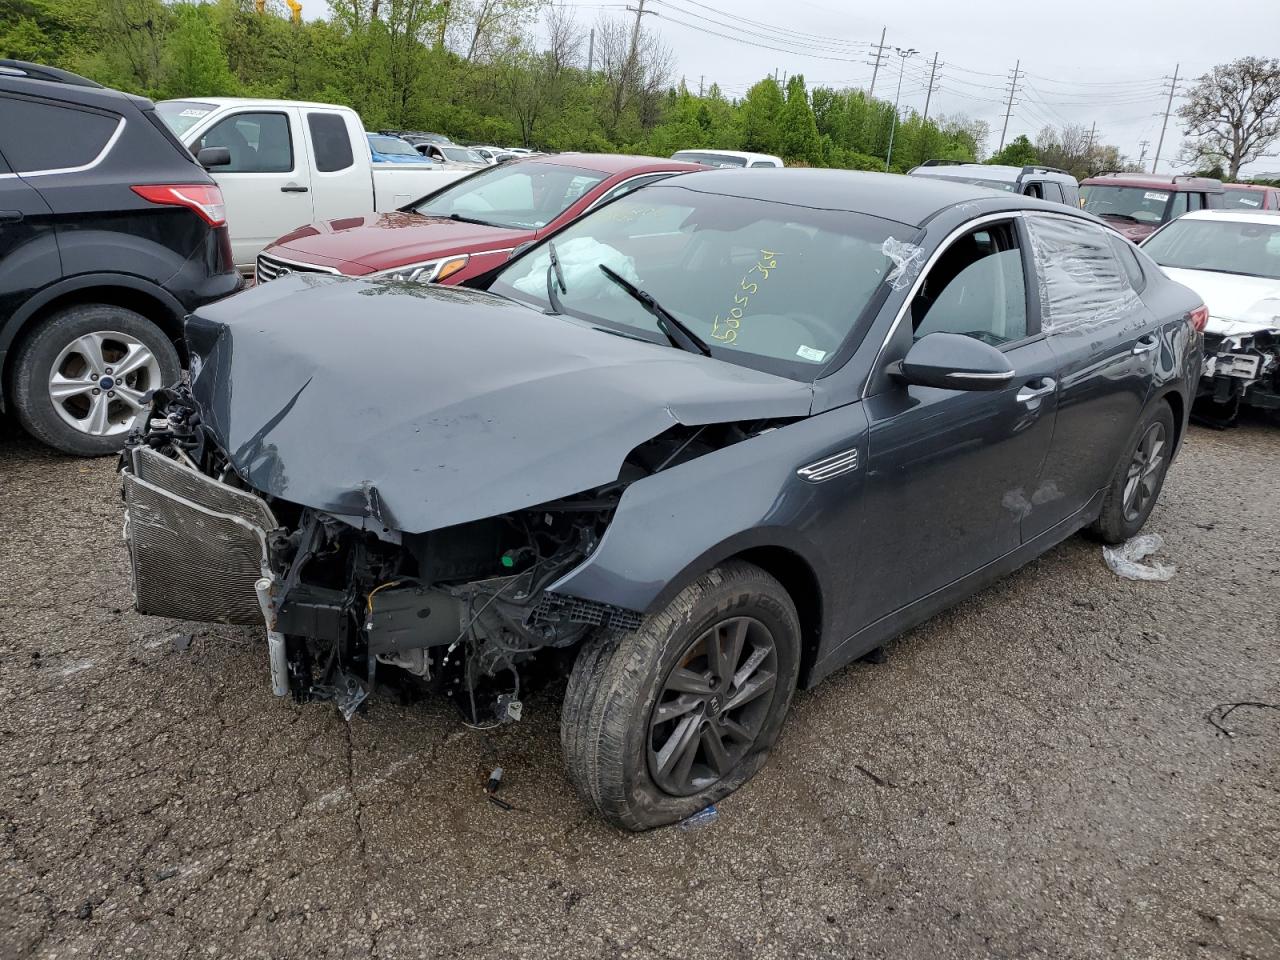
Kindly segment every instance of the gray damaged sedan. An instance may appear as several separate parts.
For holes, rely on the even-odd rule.
[[[588,804],[618,826],[640,830],[684,818],[742,786],[766,761],[798,684],[806,687],[1086,527],[1108,543],[1128,539],[1145,524],[1183,435],[1200,365],[1199,299],[1088,214],[975,186],[869,174],[798,170],[695,173],[647,186],[599,208],[465,288],[296,273],[201,310],[187,320],[191,386],[157,392],[146,432],[133,436],[122,463],[136,604],[144,614],[264,626],[275,693],[333,702],[349,719],[377,689],[428,687],[454,699],[472,724],[515,722],[535,674],[569,669],[561,731],[569,774]]]

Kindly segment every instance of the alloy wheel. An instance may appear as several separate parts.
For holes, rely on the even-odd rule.
[[[1126,521],[1133,522],[1139,518],[1149,506],[1157,491],[1165,462],[1166,432],[1164,425],[1158,421],[1151,424],[1138,443],[1127,471],[1123,496],[1123,514]]]
[[[133,336],[113,331],[98,331],[78,337],[62,349],[51,368],[48,385],[49,395],[59,417],[76,430],[94,436],[107,436],[128,433],[137,417],[145,411],[145,395],[162,384],[159,360],[148,346]]]
[[[650,714],[648,736],[648,766],[653,781],[668,794],[685,797],[700,792],[730,773],[755,743],[767,719],[777,680],[777,653],[773,635],[761,621],[746,616],[724,619],[697,636],[686,648],[668,674]]]

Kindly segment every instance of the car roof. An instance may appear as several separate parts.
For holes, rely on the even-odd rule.
[[[1039,165],[1020,166],[1000,164],[966,163],[926,163],[911,169],[910,174],[917,176],[944,177],[961,175],[981,179],[1014,183],[1024,177],[1039,180],[1052,180],[1074,184],[1077,182],[1071,174],[1061,170]]]
[[[743,158],[749,161],[758,160],[781,161],[777,156],[758,152],[703,148],[685,148],[675,152],[680,153],[694,153],[710,155]]]
[[[220,107],[248,105],[282,106],[294,106],[298,107],[334,109],[350,111],[351,108],[336,104],[308,101],[266,98],[229,97],[183,96],[158,102],[196,102],[210,104]]]
[[[1177,175],[1152,175],[1137,173],[1104,173],[1083,180],[1081,185],[1099,185],[1130,186],[1158,188],[1174,192],[1180,191],[1203,190],[1207,189],[1214,192],[1221,189],[1223,185],[1218,179]]]
[[[0,84],[7,90],[66,102],[118,111],[122,101],[147,110],[153,103],[148,99],[97,84],[78,75],[35,64],[12,60],[0,60]]]
[[[706,169],[705,165],[663,158],[618,154],[574,153],[562,153],[550,155],[541,155],[523,158],[520,163],[558,164],[591,170],[609,175],[631,172],[636,173],[666,171],[697,171]]]
[[[1280,189],[1279,187],[1263,184],[1234,182],[1236,183],[1223,183],[1224,189],[1242,189],[1261,192]]]
[[[1207,220],[1250,223],[1262,223],[1274,226],[1280,226],[1280,211],[1227,210],[1223,209],[1204,209],[1193,211],[1176,218],[1180,220]]]
[[[668,186],[724,195],[824,209],[861,213],[911,226],[921,227],[939,212],[965,202],[1000,200],[1002,209],[1029,209],[1073,213],[1070,207],[976,185],[947,180],[870,172],[814,168],[785,168],[781,171],[749,168],[730,170],[716,169],[693,173],[646,189],[659,189]]]

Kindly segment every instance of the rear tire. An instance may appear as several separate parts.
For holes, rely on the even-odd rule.
[[[94,304],[71,306],[42,321],[16,352],[12,395],[17,419],[32,436],[59,451],[78,456],[102,456],[120,451],[138,415],[145,415],[144,395],[149,391],[178,382],[182,373],[179,357],[173,343],[159,327],[136,312],[115,305]],[[109,379],[111,389],[103,389],[104,378]]]
[[[1161,492],[1173,449],[1174,437],[1174,415],[1168,403],[1160,399],[1144,417],[1116,467],[1099,516],[1089,530],[1093,536],[1109,544],[1121,543],[1136,535],[1143,527]]]
[[[793,696],[799,669],[801,632],[794,605],[779,581],[755,566],[734,561],[704,575],[678,595],[666,609],[647,618],[636,632],[606,631],[589,640],[581,650],[570,677],[562,713],[561,738],[570,778],[588,804],[614,825],[634,832],[677,822],[722,799],[750,779],[764,763],[778,735]]]

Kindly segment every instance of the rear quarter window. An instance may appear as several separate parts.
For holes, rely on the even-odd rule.
[[[1125,266],[1113,244],[1112,231],[1094,224],[1068,217],[1042,215],[1027,217],[1026,222],[1036,267],[1043,330],[1050,334],[1080,331],[1127,319],[1139,302]]]
[[[86,166],[98,158],[121,122],[119,116],[47,102],[10,97],[0,97],[0,111],[5,117],[0,127],[0,149],[16,173],[33,173]]]
[[[337,113],[308,113],[307,119],[308,127],[314,148],[316,168],[317,172],[334,172],[346,169],[354,164],[354,157],[351,145],[351,139],[343,116]]]

